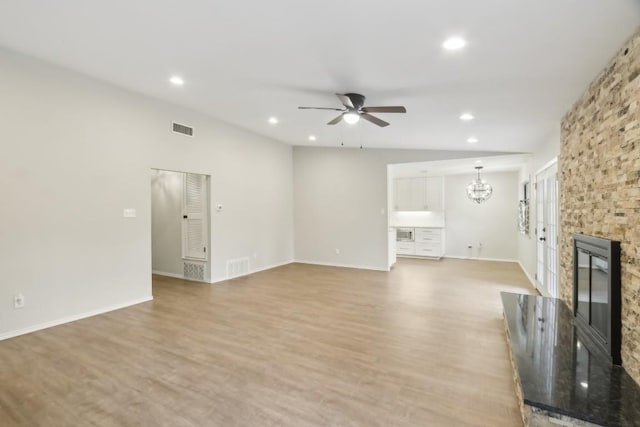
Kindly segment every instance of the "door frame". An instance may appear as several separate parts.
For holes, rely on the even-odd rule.
[[[550,297],[558,297],[559,285],[559,238],[560,234],[559,213],[559,199],[558,158],[555,157],[540,168],[534,173],[535,193],[535,221],[534,234],[536,249],[536,257],[535,282],[536,288],[542,295]],[[546,178],[545,174],[555,175],[555,208],[553,221],[555,226],[556,232],[554,237],[548,234],[549,223],[547,215],[549,206],[549,201],[547,197],[546,189],[539,186],[541,176],[542,182],[546,184]],[[549,289],[548,278],[549,264],[549,244],[547,243],[550,239],[555,240],[555,257],[553,257],[555,276],[555,284],[553,289]],[[540,203],[539,198],[541,194],[544,199],[542,202],[542,212],[544,216],[541,221],[539,217]],[[543,277],[540,279],[540,256],[542,256],[542,271]],[[543,230],[539,230],[542,223]]]
[[[206,197],[205,208],[206,213],[203,218],[204,219],[206,239],[206,260],[198,259],[193,261],[204,265],[204,276],[202,282],[207,283],[212,283],[211,281],[213,266],[212,262],[213,258],[212,241],[212,213],[213,209],[212,202],[212,175],[207,173],[186,171],[182,170],[159,167],[152,167],[149,169],[151,185],[153,184],[153,173],[156,171],[163,171],[183,174],[183,183],[181,188],[182,196],[184,198],[184,180],[187,173],[200,175],[205,177],[205,188],[204,192]],[[153,270],[153,230],[150,229],[149,243],[151,247],[151,273],[161,275],[194,281],[201,281],[193,278],[186,278],[183,274]],[[180,250],[182,263],[189,262],[192,258],[184,257],[183,248],[182,233],[184,232],[182,219],[180,228],[181,234]],[[153,201],[150,199],[149,208],[150,227],[152,228],[153,208]],[[150,189],[149,198],[153,198],[153,190],[150,185]],[[217,211],[221,210],[218,207]]]

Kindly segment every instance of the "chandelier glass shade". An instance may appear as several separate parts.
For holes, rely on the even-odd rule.
[[[477,179],[475,179],[470,183],[468,185],[466,190],[468,198],[473,201],[479,204],[484,202],[490,198],[492,194],[492,186],[484,180],[480,178],[480,171],[482,168],[482,166],[478,166],[474,169],[476,169],[478,174]]]

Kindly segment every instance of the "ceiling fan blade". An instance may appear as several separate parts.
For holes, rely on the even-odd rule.
[[[389,123],[367,113],[363,113],[359,115],[361,116],[360,117],[373,123],[381,127],[385,127],[389,125]]]
[[[406,113],[406,108],[403,106],[383,106],[381,107],[363,107],[361,110],[366,113],[372,112],[381,113]]]
[[[326,124],[330,125],[334,125],[340,122],[343,118],[343,114],[341,114]]]
[[[301,107],[301,106],[297,108],[300,109],[306,109],[325,110],[338,111],[342,111],[345,109],[326,107]]]
[[[349,109],[355,109],[355,107],[351,100],[348,96],[340,94],[336,94],[336,95],[340,100],[340,101],[343,105]]]

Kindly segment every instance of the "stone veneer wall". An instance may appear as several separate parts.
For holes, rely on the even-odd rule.
[[[571,306],[573,265],[573,232],[621,241],[622,261],[622,353],[623,365],[633,378],[640,383],[640,30],[622,48],[563,119],[561,128],[560,185],[560,297]]]

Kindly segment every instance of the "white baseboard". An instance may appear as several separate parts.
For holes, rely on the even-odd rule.
[[[531,277],[520,261],[518,259],[518,263],[523,272],[528,279],[530,283],[534,289],[537,289],[535,280]]]
[[[360,269],[378,271],[389,272],[388,268],[383,269],[375,267],[370,266],[358,265],[349,264],[331,263],[321,262],[306,260],[295,260],[295,263],[307,264],[325,266],[344,268]]]
[[[468,257],[460,256],[448,255],[444,255],[443,258],[461,259],[468,260],[489,261],[502,262],[519,263],[519,261],[514,259],[489,258],[481,257]]]
[[[276,268],[296,262],[292,260],[289,260],[284,262],[271,265],[254,270],[251,271],[246,274],[245,274],[231,278],[219,278],[213,279],[208,283],[215,284],[213,283],[218,283],[233,279],[250,275],[256,273]]]
[[[152,274],[156,274],[157,275],[171,277],[181,279],[185,279],[184,275],[182,274],[180,274],[165,272],[157,270],[152,270]]]
[[[153,296],[149,296],[134,300],[97,309],[75,315],[69,316],[51,321],[16,330],[3,333],[0,333],[0,341],[22,335],[34,332],[52,327],[71,322],[117,310],[153,300]]]

